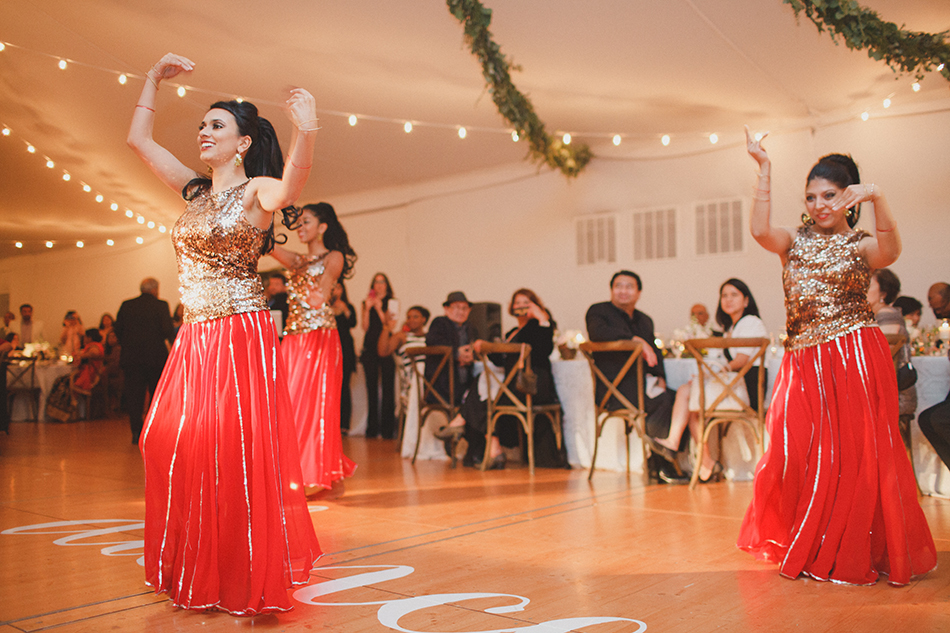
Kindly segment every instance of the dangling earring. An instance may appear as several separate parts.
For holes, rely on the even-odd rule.
[[[845,214],[847,219],[850,220],[854,217],[855,211],[855,207],[851,207],[846,210],[846,214]]]
[[[209,176],[213,174],[213,170],[211,166],[209,165],[207,168],[207,172]]]
[[[814,219],[810,217],[807,213],[802,213],[801,217],[802,223],[806,226],[810,226],[814,224]]]
[[[239,151],[236,154],[234,161],[235,167],[240,167],[243,163],[243,157]]]

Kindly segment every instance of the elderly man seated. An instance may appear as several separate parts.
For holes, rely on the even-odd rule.
[[[928,302],[936,319],[940,320],[945,319],[950,319],[950,284],[939,282],[932,285],[928,292]]]
[[[453,348],[454,362],[452,369],[454,373],[454,394],[455,404],[459,404],[465,391],[472,382],[474,355],[472,346],[477,336],[475,328],[468,320],[472,305],[461,290],[449,293],[443,305],[445,314],[432,320],[426,335],[426,346],[449,346]],[[434,384],[437,391],[447,398],[449,387],[449,373],[443,370]],[[432,356],[426,359],[425,375],[430,381],[442,359]],[[430,394],[429,401],[434,403],[436,398]]]
[[[649,437],[666,438],[669,432],[675,392],[667,387],[662,358],[656,345],[653,321],[649,316],[636,309],[642,290],[642,281],[636,273],[626,270],[622,270],[613,275],[610,283],[611,301],[591,305],[585,317],[589,338],[593,343],[620,340],[634,340],[643,343],[643,356],[646,366],[645,402],[647,442]],[[670,483],[685,483],[689,480],[679,474],[671,465],[675,455],[651,441],[654,452],[666,458],[650,465],[657,470],[661,480]],[[607,378],[612,379],[616,377],[627,358],[626,352],[599,353],[595,361]],[[632,402],[636,403],[638,386],[636,372],[630,370],[618,386],[619,391]],[[596,396],[598,400],[606,393],[606,387],[598,383]],[[681,449],[689,440],[683,437]],[[614,400],[619,409],[620,404]]]

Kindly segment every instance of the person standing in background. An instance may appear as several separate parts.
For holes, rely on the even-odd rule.
[[[384,439],[393,439],[395,430],[395,363],[392,356],[380,356],[378,352],[378,341],[383,329],[386,312],[393,313],[399,309],[389,279],[384,273],[379,272],[374,277],[368,294],[362,305],[362,326],[365,332],[361,357],[365,376],[367,392],[367,423],[366,438],[374,438],[380,436]]]
[[[350,383],[353,374],[356,370],[356,358],[354,341],[351,330],[358,324],[355,309],[349,301],[345,283],[341,281],[332,288],[330,306],[335,315],[342,351],[342,373],[340,406],[341,434],[346,436],[350,428],[352,413],[352,395]]]

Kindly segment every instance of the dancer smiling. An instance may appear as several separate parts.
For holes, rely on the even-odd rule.
[[[286,168],[273,127],[249,102],[215,102],[198,127],[199,158],[211,169],[210,178],[198,175],[151,138],[159,82],[194,70],[193,61],[168,53],[149,72],[129,131],[128,143],[164,184],[182,193],[189,204],[171,232],[179,265],[184,321],[155,392],[140,443],[146,470],[145,566],[147,582],[158,592],[166,592],[176,606],[192,609],[220,609],[239,616],[291,609],[286,588],[306,582],[320,551],[304,496],[291,407],[274,324],[267,310],[257,269],[258,258],[274,245],[273,214],[294,203],[308,178],[316,125],[314,98],[304,90],[293,90],[286,109],[296,131]]]
[[[896,224],[880,187],[862,184],[852,158],[834,153],[822,158],[807,175],[805,224],[797,229],[773,227],[770,218],[770,161],[760,142],[751,138],[746,127],[748,151],[759,166],[751,223],[753,237],[766,249],[781,256],[789,335],[767,418],[771,445],[757,467],[753,499],[742,525],[738,545],[761,559],[780,563],[780,574],[793,579],[803,574],[816,579],[851,584],[872,584],[884,573],[892,585],[902,585],[936,567],[935,546],[919,503],[913,473],[898,430],[898,402],[895,372],[886,339],[877,326],[866,299],[870,273],[895,261],[902,250]],[[873,202],[876,237],[854,229],[862,202]]]
[[[279,246],[274,249],[273,256],[289,270],[288,292],[289,312],[281,348],[287,368],[289,389],[292,396],[303,478],[308,494],[334,489],[334,497],[342,493],[342,479],[353,474],[356,465],[343,454],[340,421],[340,405],[342,378],[342,350],[334,312],[327,302],[335,285],[352,271],[355,254],[349,243],[347,235],[330,204],[322,202],[304,206],[295,225],[300,239],[307,247],[308,255],[299,255]]]

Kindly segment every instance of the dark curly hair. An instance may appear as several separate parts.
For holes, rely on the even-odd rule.
[[[812,168],[808,175],[806,184],[819,177],[832,183],[840,189],[844,189],[853,184],[860,184],[860,179],[858,167],[850,155],[836,154],[830,154],[821,158]],[[852,213],[846,216],[849,227],[853,228],[857,223],[860,217],[860,204],[858,204]]]

